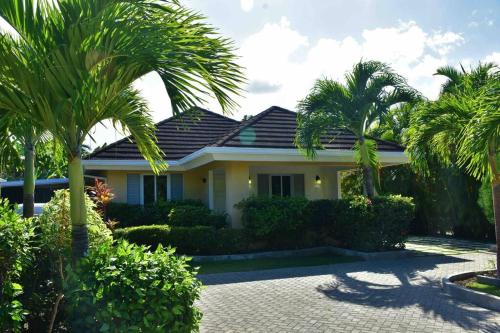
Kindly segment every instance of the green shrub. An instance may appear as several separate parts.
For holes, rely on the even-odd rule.
[[[356,196],[346,199],[341,199],[337,201],[334,214],[335,218],[334,226],[335,234],[335,238],[341,242],[343,246],[360,250],[368,251],[387,250],[399,248],[404,248],[404,242],[407,236],[409,224],[414,216],[414,206],[411,198],[393,195],[385,197],[377,197],[372,200],[362,196]]]
[[[164,242],[170,238],[168,238],[170,233],[171,227],[167,225],[150,225],[146,226],[138,226],[134,227],[120,228],[115,230],[114,235],[115,239],[118,239],[122,238],[134,243],[141,245],[146,245],[155,248],[161,243],[165,246],[170,245]]]
[[[114,234],[116,238],[122,238],[137,244],[151,246],[154,248],[159,245],[175,247],[178,253],[193,255],[205,255],[220,254],[241,253],[247,251],[249,247],[249,242],[243,229],[217,229],[207,226],[182,227],[159,225],[152,225],[117,229]]]
[[[53,198],[45,205],[41,215],[33,220],[36,227],[35,245],[36,249],[36,259],[29,274],[27,274],[24,280],[27,292],[31,295],[26,301],[30,313],[28,320],[31,332],[46,331],[51,317],[55,300],[63,294],[64,268],[71,263],[71,227],[69,190],[60,190],[55,192]],[[95,203],[86,196],[86,207],[87,225],[89,236],[89,247],[93,248],[104,243],[112,243],[111,233],[96,210]],[[54,328],[54,332],[66,326],[64,315],[58,315]]]
[[[131,242],[141,245],[146,245],[155,248],[160,244],[176,248],[178,253],[193,255],[203,253],[210,253],[211,249],[215,247],[215,228],[207,226],[181,227],[172,227],[165,225],[152,225],[150,226],[142,226],[117,229],[115,232],[115,238],[123,238]]]
[[[176,206],[178,207],[173,207],[168,215],[168,220],[170,225],[175,226],[182,226],[187,227],[203,225],[210,225],[209,215],[210,217],[210,211],[207,207],[203,206]]]
[[[322,199],[318,200],[309,201],[306,207],[305,212],[305,217],[311,227],[316,231],[320,232],[326,229],[331,230],[334,220],[337,200]]]
[[[69,190],[58,190],[47,204],[45,204],[42,212],[35,222],[40,231],[40,239],[41,247],[47,252],[54,253],[53,257],[57,257],[60,254],[67,259],[70,258],[71,244],[71,228],[70,205],[70,195]],[[111,232],[106,226],[101,216],[96,210],[95,204],[86,194],[85,199],[87,224],[89,239],[89,247],[112,241],[112,236]]]
[[[9,204],[8,200],[0,199],[0,332],[21,332],[25,317],[28,313],[21,301],[21,297],[23,293],[22,276],[31,264],[34,256],[34,251],[32,245],[34,234],[34,230],[30,219],[23,219],[16,213],[16,209]]]
[[[305,198],[297,197],[286,198],[276,197],[269,198],[267,197],[250,197],[243,200],[235,206],[242,211],[242,219],[243,225],[249,234],[256,239],[264,239],[273,242],[280,241],[287,237],[292,233],[300,230],[304,225],[305,219],[303,214],[308,202]]]
[[[125,203],[117,203],[111,202],[107,208],[107,216],[108,218],[119,222],[118,228],[147,225],[170,224],[169,219],[169,214],[173,208],[186,206],[195,207],[204,207],[203,203],[197,200],[168,201],[160,200],[152,204],[143,206],[141,205],[133,205]]]
[[[123,203],[119,203],[111,202],[107,207],[106,211],[108,219],[114,220],[120,222],[117,226],[118,228],[134,226],[143,224],[147,221],[144,211],[144,207],[140,205],[135,205]]]
[[[201,284],[195,277],[185,258],[175,256],[173,250],[165,250],[160,246],[153,253],[144,248],[121,240],[116,246],[106,243],[91,250],[88,257],[81,260],[73,272],[69,270],[66,297],[72,332],[188,332],[197,331],[202,314],[194,305],[200,294]]]
[[[244,253],[246,252],[259,250],[261,249],[257,248],[251,243],[245,230],[241,229],[224,228],[222,229],[218,229],[215,234],[215,244],[209,253],[216,254],[229,254]]]
[[[207,226],[195,226],[193,227],[172,227],[172,228],[168,237],[167,244],[176,248],[179,253],[191,255],[213,254],[216,247],[216,232],[215,228]]]
[[[213,226],[217,228],[221,228],[227,225],[226,218],[227,218],[225,214],[215,214],[211,212],[208,208],[204,206],[182,205],[178,205],[173,207],[172,208],[168,216],[169,225],[176,226],[192,227],[193,226]]]

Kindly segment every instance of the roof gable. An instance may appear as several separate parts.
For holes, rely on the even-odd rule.
[[[172,161],[178,160],[207,146],[226,147],[295,149],[294,139],[297,127],[296,119],[297,113],[277,106],[273,106],[243,122],[238,121],[198,107],[196,115],[184,113],[178,116],[169,118],[157,123],[156,135],[160,149],[164,152],[166,160]],[[143,159],[133,139],[127,137],[100,149],[91,154],[87,159],[120,160],[134,160]],[[353,149],[356,138],[352,132],[340,130],[332,130],[320,140],[326,150],[349,150]],[[405,149],[398,144],[378,139],[374,139],[377,143],[378,151],[401,152]]]
[[[248,121],[243,123],[218,141],[215,146],[224,147],[278,148],[289,149],[297,148],[294,143],[297,127],[297,113],[277,106],[273,106],[255,116]],[[349,150],[353,149],[356,138],[354,134],[348,131],[342,130],[330,130],[328,134],[322,137],[321,142],[325,149],[334,150]],[[377,149],[380,151],[403,151],[403,148],[397,144],[379,139],[374,139],[377,143]]]
[[[166,160],[177,160],[217,141],[220,137],[240,124],[238,121],[198,107],[197,112],[184,113],[164,120],[156,124],[156,129],[155,134],[157,138],[159,147],[164,152]],[[116,159],[120,160],[131,159],[143,159],[134,141],[131,137],[127,137],[104,147],[92,153],[87,159]]]

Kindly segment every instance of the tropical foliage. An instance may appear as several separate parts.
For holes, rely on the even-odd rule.
[[[317,150],[323,148],[322,139],[335,140],[336,131],[348,131],[353,133],[356,137],[355,149],[358,162],[363,169],[364,191],[369,197],[374,197],[374,171],[378,169],[377,149],[375,140],[368,136],[370,128],[383,120],[383,116],[389,112],[390,108],[405,102],[412,102],[418,99],[419,95],[415,90],[408,86],[404,78],[397,74],[386,64],[375,61],[359,61],[345,77],[345,84],[328,79],[317,80],[309,95],[298,104],[299,113],[296,140],[298,147],[304,150],[307,156],[314,157]]]
[[[443,86],[442,93],[437,101],[422,103],[412,119],[408,149],[410,153],[413,166],[422,173],[427,173],[429,160],[434,159],[444,165],[456,164],[473,177],[481,181],[489,182],[492,188],[497,242],[500,245],[500,174],[498,168],[500,148],[500,72],[497,66],[493,64],[481,64],[469,72],[456,70],[450,67],[440,68],[436,74],[445,76],[449,79]],[[497,245],[497,268],[500,277],[500,246]]]
[[[34,250],[32,244],[35,235],[33,225],[31,220],[24,220],[14,210],[7,200],[0,199],[0,309],[0,332],[21,332],[27,312],[25,305],[21,302],[24,290],[22,283],[22,277],[31,266],[34,256]]]
[[[73,226],[73,251],[76,258],[81,257],[87,250],[87,237],[83,177],[81,160],[83,144],[93,126],[105,120],[111,120],[113,125],[130,132],[140,151],[156,173],[165,167],[154,135],[154,125],[145,102],[132,86],[133,82],[148,73],[155,72],[160,76],[169,95],[174,113],[187,110],[211,96],[216,98],[225,112],[235,105],[231,95],[239,92],[238,84],[243,80],[239,67],[234,63],[235,58],[231,42],[219,36],[213,28],[203,22],[203,17],[183,7],[175,1],[142,0],[138,1],[71,0],[45,1],[27,0],[0,2],[0,16],[12,26],[18,35],[2,34],[0,42],[0,66],[2,73],[0,88],[0,108],[6,113],[27,116],[49,133],[63,148],[68,160],[71,197],[71,218]],[[29,86],[18,84],[17,77],[23,77],[23,82],[30,82]]]

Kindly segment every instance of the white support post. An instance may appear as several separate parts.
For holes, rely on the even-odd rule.
[[[208,197],[209,209],[213,210],[214,208],[214,187],[213,174],[213,170],[209,170],[208,173]]]

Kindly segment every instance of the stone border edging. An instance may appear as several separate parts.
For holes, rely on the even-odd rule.
[[[329,246],[325,246],[323,247],[319,247],[295,250],[273,251],[260,252],[240,254],[201,256],[191,256],[193,262],[227,261],[238,260],[260,259],[263,258],[283,258],[297,256],[307,256],[325,254],[336,254],[359,257],[366,261],[375,260],[382,260],[406,258],[414,256],[415,251],[401,250],[377,252],[365,252]]]
[[[466,288],[458,285],[453,282],[455,281],[464,279],[483,273],[490,271],[481,271],[479,272],[465,272],[457,274],[450,275],[445,277],[441,280],[443,290],[449,294],[453,297],[463,301],[477,305],[491,310],[500,311],[500,297],[485,293]]]
[[[495,286],[500,287],[500,279],[494,277],[483,275],[478,274],[476,277],[478,282],[480,283],[487,284]]]

